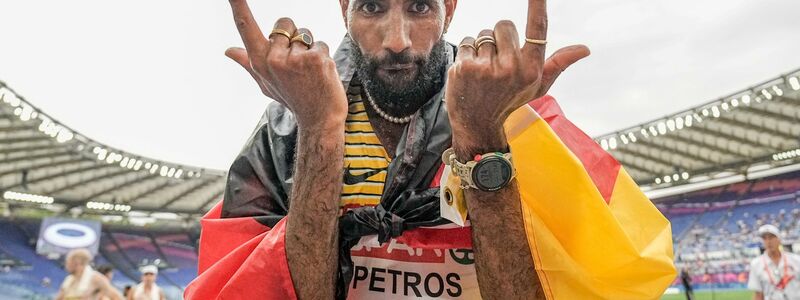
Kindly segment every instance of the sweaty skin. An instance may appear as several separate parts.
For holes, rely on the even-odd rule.
[[[338,207],[342,185],[344,125],[347,110],[347,100],[326,45],[318,42],[309,48],[279,35],[265,37],[256,24],[244,0],[230,0],[235,20],[246,49],[232,48],[225,53],[249,72],[257,82],[263,93],[288,107],[296,115],[299,130],[293,188],[286,230],[286,254],[293,283],[299,299],[330,299],[334,297],[337,261]],[[453,130],[453,146],[460,161],[467,162],[476,154],[509,150],[501,125],[509,114],[529,101],[544,95],[564,68],[589,54],[584,46],[567,47],[558,51],[548,60],[544,60],[544,46],[528,44],[520,48],[517,31],[510,21],[500,21],[493,30],[485,30],[481,35],[495,35],[497,46],[486,45],[477,52],[462,48],[449,72],[446,94],[447,107]],[[478,282],[484,299],[540,299],[544,297],[534,266],[523,224],[519,193],[515,181],[501,191],[488,193],[469,190],[466,195],[471,220]],[[457,0],[339,0],[347,31],[365,57],[381,58],[406,51],[415,56],[427,56],[442,38],[454,15]],[[385,121],[367,104],[369,120],[388,153],[393,153],[405,127]],[[421,70],[413,64],[383,65],[376,72],[376,77],[389,86],[404,87]],[[538,39],[546,38],[546,19],[545,0],[530,0],[526,36]],[[311,32],[296,28],[292,20],[279,19],[275,27],[291,32]],[[391,115],[400,116],[409,112],[387,110]]]

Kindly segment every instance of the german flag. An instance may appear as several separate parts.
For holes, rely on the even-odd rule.
[[[673,260],[671,227],[668,221],[642,192],[630,176],[613,157],[567,119],[553,98],[546,96],[515,112],[506,122],[506,129],[517,173],[528,240],[536,268],[548,299],[658,299],[676,276]]]
[[[643,193],[617,161],[567,119],[553,98],[547,96],[536,100],[515,112],[506,122],[506,131],[516,168],[527,235],[534,263],[547,298],[560,300],[607,299],[658,299],[675,277],[670,224]],[[186,289],[185,299],[296,299],[284,249],[285,218],[270,228],[251,217],[221,218],[221,202],[200,221],[203,228],[200,242],[199,275]],[[469,228],[454,229],[459,234],[424,228],[406,231],[401,238],[405,244],[415,247],[438,244],[434,247],[470,247]]]

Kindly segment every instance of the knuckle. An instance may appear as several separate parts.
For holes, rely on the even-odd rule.
[[[246,19],[241,17],[237,17],[235,20],[235,25],[236,23],[237,27],[243,27],[247,25],[248,23]]]
[[[324,65],[324,57],[317,52],[312,52],[310,51],[305,55],[304,62],[307,66],[314,67],[320,67]]]
[[[269,68],[280,68],[283,66],[284,62],[283,60],[276,56],[269,56],[266,61],[268,69]]]
[[[490,29],[485,29],[481,31],[480,32],[479,36],[482,36],[493,35],[494,31]]]
[[[541,16],[543,17],[538,18],[533,21],[533,24],[537,27],[546,32],[548,24],[548,18],[545,16]]]

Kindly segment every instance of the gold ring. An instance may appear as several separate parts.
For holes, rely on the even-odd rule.
[[[493,45],[496,45],[496,42],[494,37],[490,36],[481,36],[476,39],[474,43],[475,43],[475,45],[476,49],[480,49],[481,46],[487,43],[489,43]]]
[[[313,38],[309,35],[305,33],[301,33],[297,35],[296,35],[290,39],[291,44],[292,43],[296,42],[300,42],[307,46],[310,49],[313,43]]]
[[[529,43],[539,45],[546,45],[547,43],[547,41],[545,40],[534,39],[526,38],[526,43]]]
[[[488,43],[496,46],[496,43],[494,39],[484,39],[476,44],[476,49],[480,49],[481,46]]]
[[[273,29],[269,36],[270,39],[273,35],[278,34],[284,36],[288,39],[291,40],[292,38],[291,34],[287,31],[282,29],[275,28],[277,29]]]
[[[473,49],[473,50],[477,52],[477,47],[476,49],[475,45],[467,43],[466,43],[459,45],[459,48],[464,48],[464,47]]]

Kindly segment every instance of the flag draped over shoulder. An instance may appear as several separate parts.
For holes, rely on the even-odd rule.
[[[531,102],[531,107],[523,107],[507,120],[506,128],[517,174],[527,235],[536,268],[548,299],[658,299],[676,276],[673,260],[671,228],[668,222],[615,159],[565,117],[553,98],[547,96]]]
[[[517,174],[527,235],[534,263],[547,299],[567,300],[580,299],[658,299],[675,277],[670,224],[642,192],[620,164],[588,136],[566,119],[553,98],[548,96],[536,100],[514,113],[506,122],[506,130]],[[186,288],[185,299],[296,299],[284,248],[285,218],[270,227],[251,217],[221,218],[222,202],[203,217],[199,261],[199,276]],[[432,234],[423,227],[406,231],[398,238],[411,247],[472,246],[449,234]],[[458,235],[469,234],[468,228],[452,231]]]

